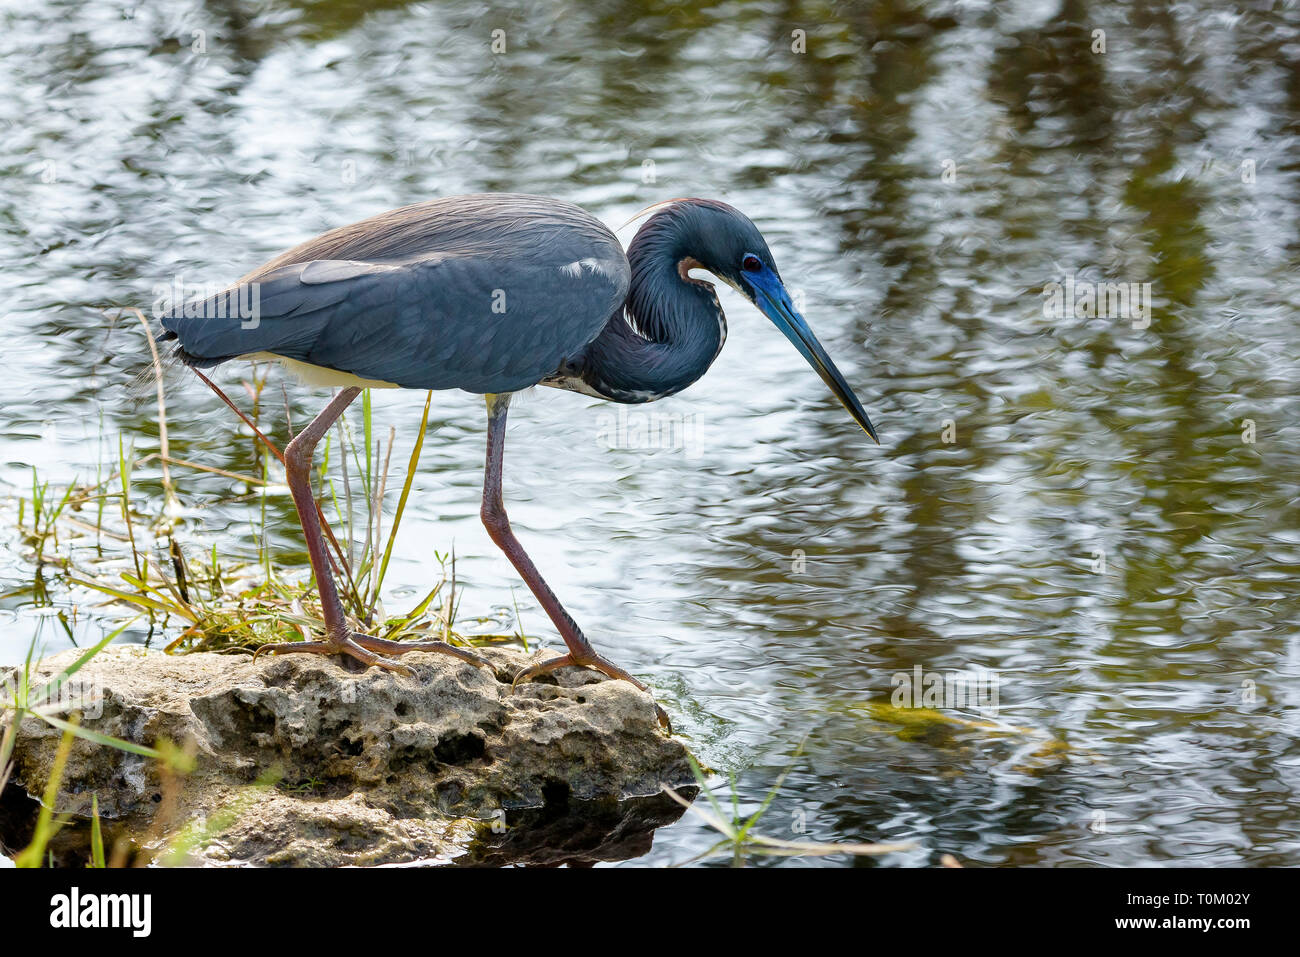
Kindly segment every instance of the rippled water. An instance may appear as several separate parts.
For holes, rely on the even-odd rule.
[[[1298,864],[1300,508],[1298,286],[1300,15],[1292,3],[969,3],[537,4],[522,12],[480,3],[376,4],[366,15],[334,2],[0,4],[0,247],[6,336],[0,351],[0,498],[28,494],[32,464],[55,483],[95,474],[102,434],[133,436],[141,454],[157,449],[154,407],[123,390],[148,356],[136,321],[109,322],[103,310],[151,304],[155,284],[225,282],[311,234],[407,202],[466,191],[515,190],[573,199],[615,227],[647,203],[684,194],[725,198],[760,224],[805,312],[873,415],[885,445],[872,446],[770,323],[726,289],[732,339],[707,377],[680,396],[628,411],[629,448],[611,448],[612,405],[542,389],[515,404],[507,454],[507,503],[523,541],[597,647],[650,682],[706,762],[736,775],[742,809],[752,809],[789,769],[762,827],[777,837],[918,842],[881,863],[924,865],[949,852],[979,864]],[[477,521],[484,416],[477,397],[440,393],[392,583],[399,599],[429,584],[433,549],[455,545],[472,606],[520,604],[529,632],[555,637]],[[254,470],[252,447],[202,385],[179,373],[168,386],[173,454],[240,473]],[[888,708],[896,674],[989,670],[999,680],[996,729],[970,707],[939,710],[971,724],[920,722]],[[186,537],[240,556],[256,553],[254,509],[221,477],[185,472]],[[1150,320],[1045,317],[1043,288],[1065,279],[1152,284]],[[0,600],[0,662],[17,660],[37,632],[53,647],[68,638],[27,596]],[[691,817],[661,831],[643,864],[685,861],[715,838]],[[424,396],[379,393],[376,418],[410,436]],[[0,555],[0,593],[31,580],[30,568],[10,537]],[[287,495],[276,502],[276,546],[305,561]],[[297,423],[323,405],[324,393],[288,383]],[[646,448],[661,425],[678,426],[689,441]],[[92,617],[72,632],[85,641],[108,624]],[[156,475],[141,467],[142,492],[157,494]]]

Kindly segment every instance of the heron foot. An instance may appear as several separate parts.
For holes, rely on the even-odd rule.
[[[579,657],[570,652],[555,658],[529,666],[518,673],[512,683],[512,693],[519,683],[528,681],[562,667],[588,667],[601,672],[611,679],[628,681],[640,690],[649,694],[649,687],[618,666],[595,654]],[[672,734],[671,722],[666,712],[658,703],[654,702],[657,719],[668,734]]]
[[[262,645],[254,654],[254,660],[264,652],[274,655],[298,653],[311,653],[327,655],[345,654],[367,665],[402,674],[412,675],[412,668],[392,657],[415,651],[421,651],[447,654],[473,665],[494,670],[490,662],[479,656],[441,641],[400,642],[359,633],[354,633],[341,638],[313,641],[277,643]]]
[[[386,670],[409,675],[414,673],[407,665],[371,651],[349,636],[339,638],[316,641],[290,642],[280,642],[261,645],[255,652],[253,658],[254,662],[262,653],[274,655],[301,653],[311,653],[325,655],[343,654],[351,657],[368,666],[375,666]]]
[[[417,651],[446,654],[478,667],[495,672],[495,668],[490,661],[465,649],[438,640],[418,641],[397,641],[361,634],[353,634],[352,639],[361,647],[384,656],[395,656]]]

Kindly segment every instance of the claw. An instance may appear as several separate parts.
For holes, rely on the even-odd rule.
[[[671,721],[666,711],[656,702],[654,702],[655,711],[659,723],[667,735],[671,737],[673,733]]]
[[[571,654],[564,654],[545,662],[540,662],[523,669],[516,674],[511,684],[512,694],[517,689],[517,685],[521,682],[526,682],[561,667],[580,665]]]

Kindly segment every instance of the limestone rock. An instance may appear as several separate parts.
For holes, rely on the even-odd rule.
[[[171,774],[156,761],[77,739],[72,749],[56,810],[86,817],[94,792],[109,840],[125,836],[138,848],[183,855],[190,863],[239,863],[331,866],[419,861],[477,863],[588,861],[644,852],[655,827],[676,818],[682,809],[662,797],[660,784],[689,788],[693,781],[684,746],[660,731],[651,698],[632,686],[584,669],[568,668],[511,692],[510,677],[533,659],[511,649],[482,649],[496,673],[438,654],[412,653],[402,658],[416,673],[407,677],[312,654],[250,659],[211,654],[173,656],[125,645],[109,647],[76,675],[89,700],[83,724],[97,731],[152,747],[162,740],[192,751],[196,766],[186,774]],[[60,732],[30,715],[20,727],[15,754],[16,773],[0,806],[0,843],[21,847],[52,766]],[[70,861],[84,853],[86,827],[66,828],[54,850]],[[35,669],[42,677],[56,674],[78,657],[75,649],[44,660]]]

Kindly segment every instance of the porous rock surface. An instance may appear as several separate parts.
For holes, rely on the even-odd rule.
[[[424,861],[599,860],[647,849],[652,829],[681,811],[659,800],[662,783],[679,788],[692,782],[686,748],[660,730],[651,698],[630,685],[584,669],[562,668],[550,679],[510,688],[510,678],[534,659],[509,649],[479,649],[496,670],[477,668],[446,655],[415,652],[402,657],[415,673],[407,676],[316,655],[263,656],[257,660],[214,654],[168,655],[127,645],[108,647],[76,675],[83,693],[92,692],[83,726],[150,747],[166,741],[194,753],[194,770],[173,776],[151,759],[77,739],[72,749],[55,810],[85,817],[96,794],[106,834],[150,851],[183,846],[189,862],[336,866]],[[20,726],[0,842],[15,847],[15,788],[37,799],[46,786],[61,733],[30,715]],[[72,649],[39,662],[34,685],[66,668],[79,654]],[[517,821],[544,822],[549,843],[570,844],[563,852],[530,842]],[[514,849],[503,856],[492,847]]]

